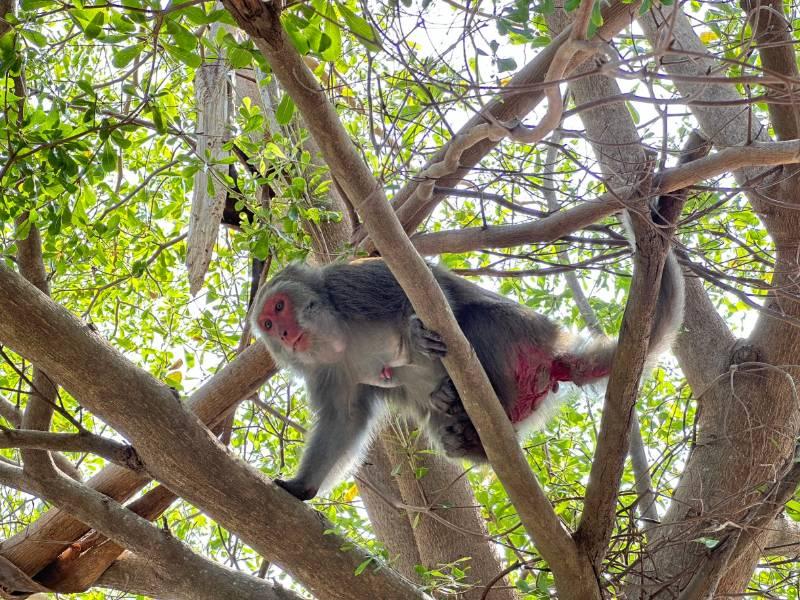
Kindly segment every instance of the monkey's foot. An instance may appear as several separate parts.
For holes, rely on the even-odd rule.
[[[476,430],[470,420],[464,415],[464,419],[460,419],[440,428],[439,433],[439,438],[446,455],[452,458],[467,458],[474,461],[481,462],[486,460],[485,453]]]
[[[450,415],[458,415],[465,414],[465,410],[458,394],[452,381],[449,377],[445,377],[435,391],[430,396],[433,409],[439,412]]]
[[[282,488],[299,500],[303,501],[311,499],[316,496],[317,490],[312,488],[308,488],[299,481],[293,479],[289,480],[274,479],[273,483]]]
[[[420,319],[415,314],[409,317],[409,328],[412,347],[416,350],[429,356],[444,357],[447,353],[447,347],[438,333],[426,328]]]

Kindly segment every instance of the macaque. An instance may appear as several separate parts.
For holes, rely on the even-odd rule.
[[[333,485],[358,458],[389,405],[414,418],[449,457],[485,462],[486,458],[482,444],[440,360],[447,350],[439,335],[427,329],[414,314],[408,298],[383,261],[375,259],[352,264],[337,264],[321,267],[291,265],[258,291],[251,314],[252,329],[278,360],[305,376],[308,397],[317,419],[295,477],[275,482],[302,501]],[[583,385],[608,376],[616,345],[608,341],[586,343],[546,317],[438,267],[431,267],[466,337],[473,346],[504,409],[517,430],[544,423],[561,381]],[[679,266],[671,252],[665,267],[650,341],[651,355],[667,346],[682,321],[683,287]]]

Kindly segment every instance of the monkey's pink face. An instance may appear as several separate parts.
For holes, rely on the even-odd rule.
[[[258,317],[258,325],[269,337],[275,339],[288,351],[295,353],[304,353],[309,351],[311,347],[311,336],[299,325],[296,314],[296,308],[290,297],[282,291],[267,298]]]

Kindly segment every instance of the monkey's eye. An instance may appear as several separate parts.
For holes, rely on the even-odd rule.
[[[267,319],[264,323],[264,327],[266,330],[270,330],[272,327],[272,321],[269,319]]]
[[[276,303],[275,308],[276,312],[277,312],[281,311],[284,307],[284,303],[283,300],[280,300]]]

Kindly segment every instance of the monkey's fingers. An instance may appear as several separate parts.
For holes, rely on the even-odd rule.
[[[410,336],[412,344],[416,350],[427,355],[442,357],[447,354],[447,347],[441,337],[438,333],[427,328],[422,322],[417,315],[413,314],[409,319]]]

